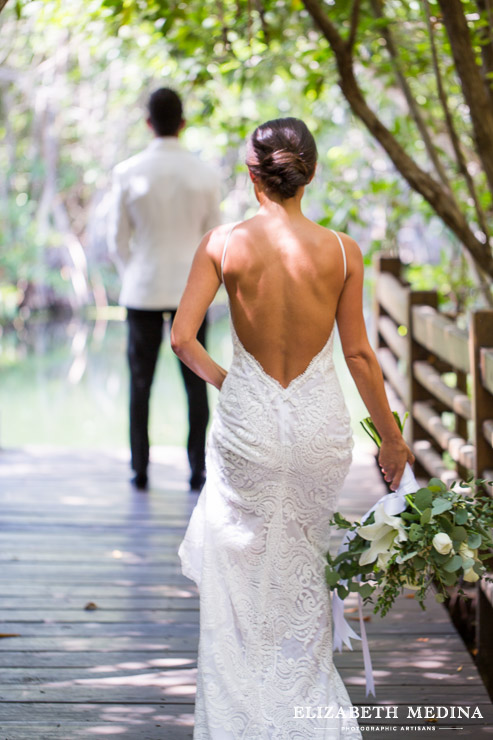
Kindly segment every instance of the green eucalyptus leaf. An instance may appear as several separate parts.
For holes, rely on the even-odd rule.
[[[441,480],[437,478],[431,478],[429,482],[427,487],[434,492],[444,492],[448,490],[446,484]]]
[[[467,540],[467,542],[468,546],[472,549],[476,549],[480,547],[482,543],[482,537],[480,533],[475,532],[471,534],[470,534]]]
[[[427,488],[420,488],[414,496],[414,504],[422,511],[431,506],[433,498],[431,491]]]
[[[432,511],[429,507],[425,509],[421,515],[420,520],[421,525],[425,525],[429,523],[431,521],[432,515]]]
[[[372,594],[375,589],[375,587],[368,583],[364,583],[360,588],[359,592],[362,598],[368,598]]]
[[[421,538],[423,534],[423,528],[414,522],[409,529],[408,535],[409,539],[411,542],[415,542]]]
[[[453,555],[447,563],[445,563],[443,567],[446,572],[450,573],[454,573],[462,567],[462,557],[459,555]]]
[[[442,498],[437,498],[433,501],[432,510],[433,515],[438,515],[452,508],[452,503],[450,500]]]
[[[468,513],[466,509],[458,509],[460,510],[456,511],[454,517],[456,525],[462,525],[466,523],[468,519]]]
[[[349,594],[349,590],[340,584],[338,587],[337,585],[337,592],[339,596],[342,600],[346,599]]]
[[[465,528],[461,526],[453,526],[451,536],[454,541],[460,543],[467,539],[467,532]]]
[[[339,574],[328,566],[325,566],[325,578],[327,583],[331,588],[336,586],[339,581]]]
[[[454,586],[457,581],[457,573],[456,571],[454,572],[443,572],[442,575],[442,580],[445,585],[450,586]]]

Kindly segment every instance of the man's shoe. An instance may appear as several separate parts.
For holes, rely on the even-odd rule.
[[[200,473],[195,473],[191,476],[190,481],[190,490],[193,491],[197,491],[197,492],[201,490],[205,482],[206,477],[204,472],[201,471]]]
[[[133,477],[131,478],[130,482],[133,488],[140,491],[148,491],[148,478],[147,474],[143,473],[138,473]]]

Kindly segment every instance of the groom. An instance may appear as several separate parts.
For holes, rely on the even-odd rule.
[[[131,464],[134,474],[132,485],[139,490],[147,490],[149,453],[148,422],[150,393],[163,332],[163,312],[169,313],[173,321],[195,251],[204,233],[220,223],[219,204],[219,185],[215,173],[200,160],[182,147],[178,137],[185,125],[181,100],[173,90],[161,87],[151,95],[148,104],[147,124],[155,136],[145,150],[116,166],[113,172],[113,202],[108,225],[108,244],[123,279],[119,302],[127,308],[128,338],[128,357],[130,372],[130,430]],[[189,417],[188,456],[191,471],[190,486],[192,490],[201,490],[205,477],[205,435],[209,415],[205,382],[180,362],[181,371],[188,399]],[[206,325],[205,319],[197,337],[204,345]]]

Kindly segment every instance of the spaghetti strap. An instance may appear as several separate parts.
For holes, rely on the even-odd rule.
[[[235,222],[232,226],[228,233],[224,244],[221,262],[221,282],[225,283],[224,282],[223,275],[223,271],[226,254],[230,239],[232,233],[235,227],[239,222]]]
[[[346,279],[347,273],[347,262],[345,249],[342,241],[338,233],[330,228],[330,230],[337,238],[341,248],[343,257],[344,269],[344,280]]]

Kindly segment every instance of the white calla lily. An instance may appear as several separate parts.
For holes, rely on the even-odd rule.
[[[360,527],[358,533],[362,538],[371,542],[370,548],[362,553],[359,560],[359,565],[367,565],[379,559],[377,565],[384,568],[394,549],[392,546],[394,542],[401,542],[407,540],[407,535],[404,530],[401,518],[396,516],[390,516],[386,512],[382,502],[376,509],[374,513],[374,523]]]

